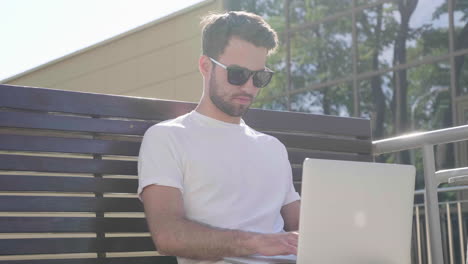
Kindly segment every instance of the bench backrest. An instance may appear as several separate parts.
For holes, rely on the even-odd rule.
[[[186,113],[194,109],[197,104],[191,103],[149,99],[5,85],[0,85],[0,262],[17,263],[176,263],[173,257],[155,256],[155,248],[148,233],[142,205],[135,195],[137,187],[137,158],[142,135],[151,125]],[[370,120],[362,119],[251,109],[244,118],[246,123],[258,130],[275,136],[287,146],[292,167],[296,188],[300,189],[302,163],[305,157],[368,161],[372,160]],[[59,260],[40,260],[45,258],[54,258]],[[11,261],[17,258],[24,259],[20,261]]]

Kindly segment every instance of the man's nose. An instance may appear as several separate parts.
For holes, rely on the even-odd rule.
[[[243,84],[240,88],[245,91],[251,94],[255,94],[258,90],[259,88],[256,87],[253,83],[253,74],[252,74],[247,81],[247,82]]]

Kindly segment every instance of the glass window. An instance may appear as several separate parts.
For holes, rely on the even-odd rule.
[[[290,20],[292,25],[296,25],[300,24],[309,23],[331,16],[335,15],[341,12],[350,10],[352,7],[352,0],[313,0],[315,1],[307,0],[294,0],[296,1],[291,1],[290,6],[291,13],[290,14]]]
[[[312,90],[314,91],[309,91],[301,93],[291,96],[291,110],[299,112],[311,113],[318,114],[322,114],[324,113],[322,101],[323,101],[323,94],[317,90]]]
[[[399,76],[400,82],[401,92],[405,94],[399,104],[406,104],[401,113],[400,119],[402,123],[403,131],[426,130],[431,130],[448,127],[452,126],[451,116],[450,95],[450,65],[448,60],[436,63],[426,64],[411,68],[406,71],[406,75],[401,71]],[[360,81],[359,85],[361,116],[373,119],[373,134],[375,139],[384,138],[395,135],[395,130],[394,123],[396,119],[395,114],[396,97],[394,99],[395,91],[395,84],[396,76],[394,72],[390,72],[382,75]]]
[[[468,34],[468,1],[464,0],[455,1],[454,12],[455,39],[454,40],[455,49],[457,50],[468,49],[468,40],[467,42]],[[446,14],[447,11],[444,10]]]
[[[412,130],[433,130],[452,126],[451,114],[450,79],[450,64],[448,60],[436,63],[423,65],[408,69],[408,108]]]
[[[465,124],[468,124],[468,107],[464,109],[464,113],[463,114],[465,122]]]
[[[308,29],[294,34],[291,40],[291,70],[293,77],[293,88],[301,88],[310,86],[314,84],[321,83],[342,78],[352,74],[352,47],[351,24],[351,17],[346,16]]]
[[[375,140],[381,139],[393,134],[393,119],[392,112],[390,108],[393,95],[393,91],[392,73],[386,73],[386,74],[363,80],[358,83],[359,87],[361,117],[372,119],[372,128],[374,141]]]
[[[347,82],[339,84],[339,85],[301,93],[291,96],[291,110],[301,112],[305,112],[318,114],[335,115],[348,117],[352,115],[353,109],[353,95],[352,82]]]
[[[281,97],[273,99],[266,101],[256,101],[253,105],[252,103],[252,108],[258,108],[268,110],[287,111],[288,109],[287,102],[287,98],[285,97]]]
[[[461,55],[463,56],[459,56],[455,57],[455,81],[456,85],[457,95],[464,95],[468,94],[468,60],[467,55]]]
[[[446,7],[445,0],[434,0],[432,1],[401,1],[397,3],[387,3],[363,10],[357,14],[358,49],[359,57],[359,72],[373,71],[379,68],[385,68],[397,64],[403,64],[418,60],[428,56],[434,56],[448,53],[448,18]],[[417,3],[417,6],[411,5],[411,3]]]
[[[459,97],[457,101],[457,105],[458,113],[459,113],[457,125],[468,125],[468,96],[463,96],[465,97]],[[460,167],[464,167],[468,166],[468,141],[465,141],[456,143],[458,146],[458,161],[457,165]]]
[[[365,5],[375,4],[383,1],[381,0],[357,0],[357,6],[359,7]],[[392,0],[387,0],[387,2],[390,2],[394,0]]]
[[[407,41],[406,46],[408,50],[408,61],[415,59],[419,59],[428,55],[439,55],[448,53],[448,26],[449,20],[448,18],[446,0],[433,0],[429,1],[418,1],[417,5],[409,20],[408,40]],[[405,19],[399,11],[400,21]],[[406,1],[410,3],[414,1]]]
[[[357,13],[356,18],[358,54],[358,70],[360,73],[364,72],[375,71],[379,69],[392,67],[393,63],[393,55],[398,23],[397,19],[394,15],[395,7],[393,4],[386,3],[367,9],[361,11]]]

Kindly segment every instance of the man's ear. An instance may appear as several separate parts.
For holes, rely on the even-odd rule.
[[[213,66],[211,61],[208,56],[204,55],[201,55],[199,59],[199,70],[202,75],[204,79],[207,79],[211,72]]]

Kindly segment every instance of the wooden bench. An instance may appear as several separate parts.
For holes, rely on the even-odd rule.
[[[27,264],[85,264],[106,263],[110,264],[177,263],[174,257],[158,256],[148,232],[141,203],[135,195],[137,187],[137,158],[142,135],[152,125],[160,121],[176,117],[194,109],[197,104],[191,103],[138,98],[6,85],[0,85],[0,263]],[[295,187],[300,189],[302,163],[305,157],[368,161],[372,160],[370,120],[362,119],[251,109],[244,118],[246,123],[258,130],[275,136],[287,146],[293,169]]]

